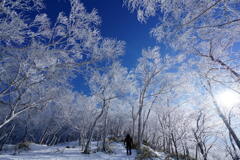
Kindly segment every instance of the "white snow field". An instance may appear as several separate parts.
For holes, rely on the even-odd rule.
[[[127,156],[125,148],[122,143],[113,143],[112,142],[111,147],[112,148],[114,153],[110,154],[105,154],[107,153],[100,152],[89,154],[82,154],[80,151],[79,147],[71,148],[66,148],[67,145],[65,143],[64,145],[50,146],[34,144],[30,144],[30,146],[31,150],[27,151],[21,151],[20,153],[14,154],[14,150],[12,147],[12,150],[4,151],[0,153],[0,160],[134,160],[136,156],[136,150],[133,150],[131,156]],[[11,148],[11,146],[8,147]]]

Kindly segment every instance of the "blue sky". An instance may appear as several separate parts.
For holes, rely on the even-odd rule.
[[[130,69],[136,65],[137,59],[141,54],[141,49],[156,45],[156,41],[151,37],[149,33],[150,29],[156,25],[157,19],[150,18],[147,24],[143,24],[138,21],[137,22],[136,13],[130,13],[128,9],[123,6],[122,0],[81,0],[85,7],[89,12],[93,9],[97,9],[98,13],[101,18],[102,22],[100,28],[102,35],[105,37],[116,38],[114,39],[122,40],[126,42],[126,52],[122,59],[122,64]],[[46,11],[49,17],[53,20],[55,20],[57,16],[60,11],[69,12],[70,7],[69,3],[65,0],[45,0],[46,6]]]
[[[136,13],[130,13],[127,8],[123,6],[122,0],[82,0],[86,8],[90,11],[95,7],[98,11],[99,15],[102,19],[101,29],[102,35],[106,37],[110,37],[126,41],[126,51],[125,55],[122,60],[122,64],[127,67],[130,68],[134,67],[137,61],[137,59],[140,55],[142,49],[150,46],[154,46],[156,41],[149,35],[150,28],[154,27],[156,23],[156,19],[151,18],[147,24],[143,24],[138,21],[137,22]]]
[[[101,18],[102,23],[101,24],[100,29],[103,36],[125,41],[126,42],[125,55],[121,59],[122,65],[130,69],[136,66],[137,60],[141,55],[141,51],[145,48],[150,47],[157,45],[155,39],[151,37],[149,33],[150,29],[154,27],[157,22],[157,18],[150,18],[148,23],[144,24],[139,22],[136,17],[136,13],[130,13],[128,9],[123,6],[122,0],[81,0],[85,7],[89,13],[92,9],[97,8],[98,14]],[[70,9],[69,3],[65,0],[45,0],[46,6],[45,11],[53,22],[55,20],[59,12],[64,11],[62,12],[68,13]],[[84,82],[81,77],[78,77],[72,81],[73,87],[74,85],[74,90],[81,91],[88,93],[88,88],[84,84]],[[162,45],[162,49],[164,53],[164,48]]]

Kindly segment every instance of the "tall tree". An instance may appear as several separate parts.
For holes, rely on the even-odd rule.
[[[30,109],[45,105],[61,93],[61,86],[69,87],[69,78],[74,77],[75,73],[83,71],[84,67],[94,64],[105,59],[110,59],[122,54],[123,42],[110,39],[106,39],[102,37],[98,29],[100,23],[100,19],[95,10],[87,12],[82,4],[77,0],[70,0],[71,9],[69,15],[60,12],[55,22],[50,21],[46,14],[37,12],[44,7],[44,3],[40,0],[35,1],[31,0],[24,0],[8,1],[4,0],[0,2],[1,17],[0,15],[0,47],[1,51],[0,58],[0,104],[4,110],[3,117],[0,121],[0,129],[5,126],[22,113]],[[33,17],[29,14],[37,15]]]
[[[165,0],[140,0],[142,1],[134,0],[124,0],[125,5],[132,11],[137,10],[138,21],[147,22],[147,19],[151,16],[156,16],[159,18],[159,22],[156,27],[151,30],[151,33],[158,41],[166,44],[186,55],[191,54],[190,58],[195,62],[195,66],[189,66],[196,69],[197,66],[200,71],[205,71],[204,75],[207,79],[211,79],[211,83],[216,82],[226,87],[230,88],[239,93],[239,87],[235,87],[239,84],[240,73],[239,66],[239,48],[236,48],[240,41],[239,26],[240,19],[239,0],[233,0],[230,1],[216,0],[211,1],[207,0],[195,0],[191,1],[181,0],[177,1]],[[222,113],[216,101],[214,93],[210,90],[210,95],[212,98],[218,114],[221,118],[229,131],[238,147],[239,147],[239,140],[228,122],[226,117]]]
[[[138,59],[138,63],[136,68],[134,72],[136,77],[136,83],[138,91],[138,107],[137,111],[138,117],[138,146],[141,147],[143,139],[142,139],[144,129],[143,127],[147,126],[143,122],[143,111],[145,104],[146,106],[147,101],[152,101],[153,104],[157,96],[166,92],[169,88],[168,89],[167,77],[164,77],[171,65],[172,62],[168,58],[170,57],[161,58],[160,51],[161,50],[157,47],[153,47],[155,48],[150,48],[146,50],[143,50],[142,55],[143,56]],[[151,112],[151,108],[150,106],[150,110]]]
[[[107,117],[110,106],[110,102],[115,99],[123,97],[127,90],[127,86],[131,84],[129,80],[128,79],[128,73],[126,69],[127,68],[122,67],[119,62],[114,62],[110,67],[109,69],[105,69],[103,72],[96,70],[92,73],[92,75],[89,81],[89,86],[91,90],[92,95],[97,98],[96,99],[96,106],[94,107],[98,108],[99,112],[94,118],[93,121],[90,125],[89,130],[89,134],[87,142],[84,151],[84,153],[88,153],[90,152],[89,147],[93,134],[95,127],[100,119],[105,115],[103,135],[103,151],[106,151],[106,149],[107,123]],[[122,85],[125,84],[127,85]]]

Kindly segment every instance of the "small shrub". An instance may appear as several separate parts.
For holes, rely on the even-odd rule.
[[[151,145],[148,141],[144,140],[143,139],[143,144],[147,146],[151,146]]]
[[[148,159],[157,158],[158,156],[150,147],[143,145],[139,151],[139,153],[136,158],[136,160],[143,160]]]
[[[134,143],[133,141],[132,149],[137,149],[138,147],[137,143]]]
[[[17,145],[17,150],[26,150],[24,151],[30,150],[30,146],[29,148],[30,142],[23,142],[18,144]]]
[[[178,157],[180,160],[196,160],[195,158],[186,155],[183,155],[183,154],[178,154]],[[173,158],[176,159],[177,158],[177,155],[172,153],[171,154],[168,154],[168,156],[166,157],[166,160]],[[167,159],[167,158],[169,158]]]
[[[114,152],[113,151],[111,147],[109,146],[111,145],[106,145],[105,150],[105,152],[110,154]]]
[[[106,143],[105,150],[103,148],[102,144],[98,146],[96,150],[92,152],[100,152],[98,151],[102,152],[109,153],[109,154],[114,153],[112,149],[113,148],[111,148],[109,143]]]
[[[108,137],[108,141],[111,143],[112,142],[123,142],[124,140],[124,138],[120,136],[119,137],[111,136],[112,137]]]
[[[179,156],[180,159],[187,160],[197,160],[195,158],[185,155],[181,154]]]
[[[107,139],[111,142],[117,142],[118,140],[118,138],[114,137],[110,137]]]

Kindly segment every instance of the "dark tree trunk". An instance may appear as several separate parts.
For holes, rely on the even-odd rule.
[[[174,133],[171,133],[172,141],[174,146],[176,157],[177,160],[179,160],[178,150],[177,145],[177,143],[173,134]]]

